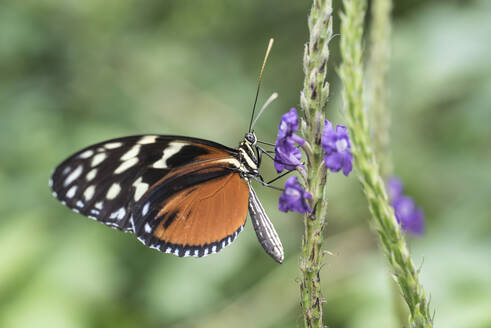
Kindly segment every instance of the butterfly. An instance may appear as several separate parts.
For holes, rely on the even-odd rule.
[[[263,248],[275,260],[281,264],[284,258],[283,247],[276,231],[251,185],[251,180],[263,180],[258,171],[261,163],[261,149],[255,134],[251,129],[252,119],[251,124],[238,148],[234,149],[211,141],[191,137],[164,135],[140,135],[117,138],[86,147],[69,157],[56,167],[49,181],[53,194],[60,202],[76,212],[120,230],[132,233],[147,247],[182,257],[187,256],[202,257],[219,251],[234,241],[239,233],[243,230],[248,211],[259,241]],[[271,40],[259,78],[258,91],[265,62],[272,44]]]

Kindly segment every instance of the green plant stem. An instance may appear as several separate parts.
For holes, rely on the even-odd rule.
[[[370,41],[370,51],[367,69],[366,90],[367,112],[370,116],[370,126],[375,157],[379,165],[381,176],[386,183],[388,178],[393,174],[393,165],[391,157],[390,140],[389,136],[390,128],[390,112],[387,102],[387,96],[390,90],[388,86],[387,79],[390,57],[391,20],[392,0],[373,0],[371,8],[371,19],[369,39]],[[392,291],[394,303],[394,311],[400,327],[404,326],[407,320],[408,312],[396,282],[392,281],[390,283]]]
[[[321,135],[324,124],[325,110],[329,93],[329,84],[326,79],[327,64],[329,56],[328,44],[332,36],[332,6],[330,0],[314,0],[308,19],[308,25],[310,34],[309,41],[305,47],[303,66],[305,75],[304,86],[301,94],[300,101],[304,116],[301,122],[301,132],[311,148],[307,154],[305,188],[313,195],[313,212],[304,216],[305,229],[302,244],[302,249],[299,266],[302,276],[300,282],[301,304],[304,316],[304,327],[323,327],[323,306],[324,300],[322,296],[320,282],[320,273],[324,254],[321,249],[323,241],[323,231],[327,221],[327,191],[326,184],[327,172],[323,162],[323,153],[321,145]]]
[[[388,199],[384,183],[381,177],[370,142],[368,122],[363,105],[363,76],[362,53],[363,22],[366,10],[366,0],[343,0],[345,11],[341,18],[341,50],[342,62],[339,71],[343,84],[343,93],[345,112],[350,134],[355,167],[369,205],[369,209],[373,218],[372,223],[379,237],[382,248],[389,262],[393,276],[400,288],[410,312],[409,323],[410,327],[432,327],[433,325],[425,292],[419,281],[418,273],[411,259],[403,236],[398,225]]]
[[[392,165],[389,139],[390,116],[390,112],[387,107],[387,96],[388,92],[387,83],[387,74],[389,66],[391,26],[391,20],[392,0],[375,0],[372,2],[371,13],[370,38],[370,52],[367,70],[366,96],[368,113],[370,114],[370,124],[375,156],[379,165],[381,173],[384,179],[392,174]]]

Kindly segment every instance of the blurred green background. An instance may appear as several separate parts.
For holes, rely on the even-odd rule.
[[[249,222],[237,241],[218,254],[201,259],[173,257],[144,247],[134,236],[115,231],[70,211],[52,198],[47,183],[50,172],[61,160],[82,147],[108,138],[143,133],[179,134],[211,139],[235,148],[247,128],[261,62],[269,37],[277,39],[263,81],[260,104],[275,90],[281,96],[262,117],[255,130],[261,139],[273,141],[281,114],[298,104],[303,79],[301,62],[307,34],[306,21],[310,1],[162,1],[152,0],[66,1],[28,0],[0,2],[0,327],[293,327],[302,325],[297,278],[302,224],[300,216],[277,211],[277,191],[255,187],[282,239],[286,254],[285,264],[278,265],[263,252]],[[422,267],[421,279],[430,297],[437,327],[491,327],[491,128],[491,3],[487,1],[435,1],[409,0],[395,2],[391,73],[392,143],[396,174],[405,181],[407,191],[425,210],[428,232],[421,238],[408,238],[415,262]],[[354,173],[348,178],[338,174],[329,176],[329,215],[325,248],[332,252],[322,273],[328,324],[332,327],[398,327],[393,304],[394,294],[387,267],[367,222],[368,210]],[[338,36],[332,41],[330,120],[341,124],[341,90],[335,68],[339,63]],[[264,177],[274,177],[273,164],[266,159],[262,168]]]

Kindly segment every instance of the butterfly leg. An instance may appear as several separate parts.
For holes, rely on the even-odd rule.
[[[257,142],[263,144],[271,146],[275,146],[275,144],[263,141],[257,140]]]
[[[280,191],[284,191],[284,189],[274,186],[271,185],[263,181],[265,180],[259,175],[260,178],[256,177],[257,176],[250,175],[249,178],[253,178],[252,179],[266,187],[267,187]]]
[[[287,171],[279,175],[273,179],[267,182],[266,184],[268,184],[268,185],[272,183],[289,174],[294,171]]]

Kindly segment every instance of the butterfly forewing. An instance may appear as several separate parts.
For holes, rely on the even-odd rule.
[[[54,196],[64,204],[75,211],[121,230],[133,231],[133,225],[130,221],[132,210],[142,196],[155,184],[175,168],[198,162],[209,161],[219,158],[233,158],[234,150],[213,142],[194,138],[171,136],[142,135],[119,138],[107,141],[90,146],[74,154],[59,165],[53,172],[50,183]]]

